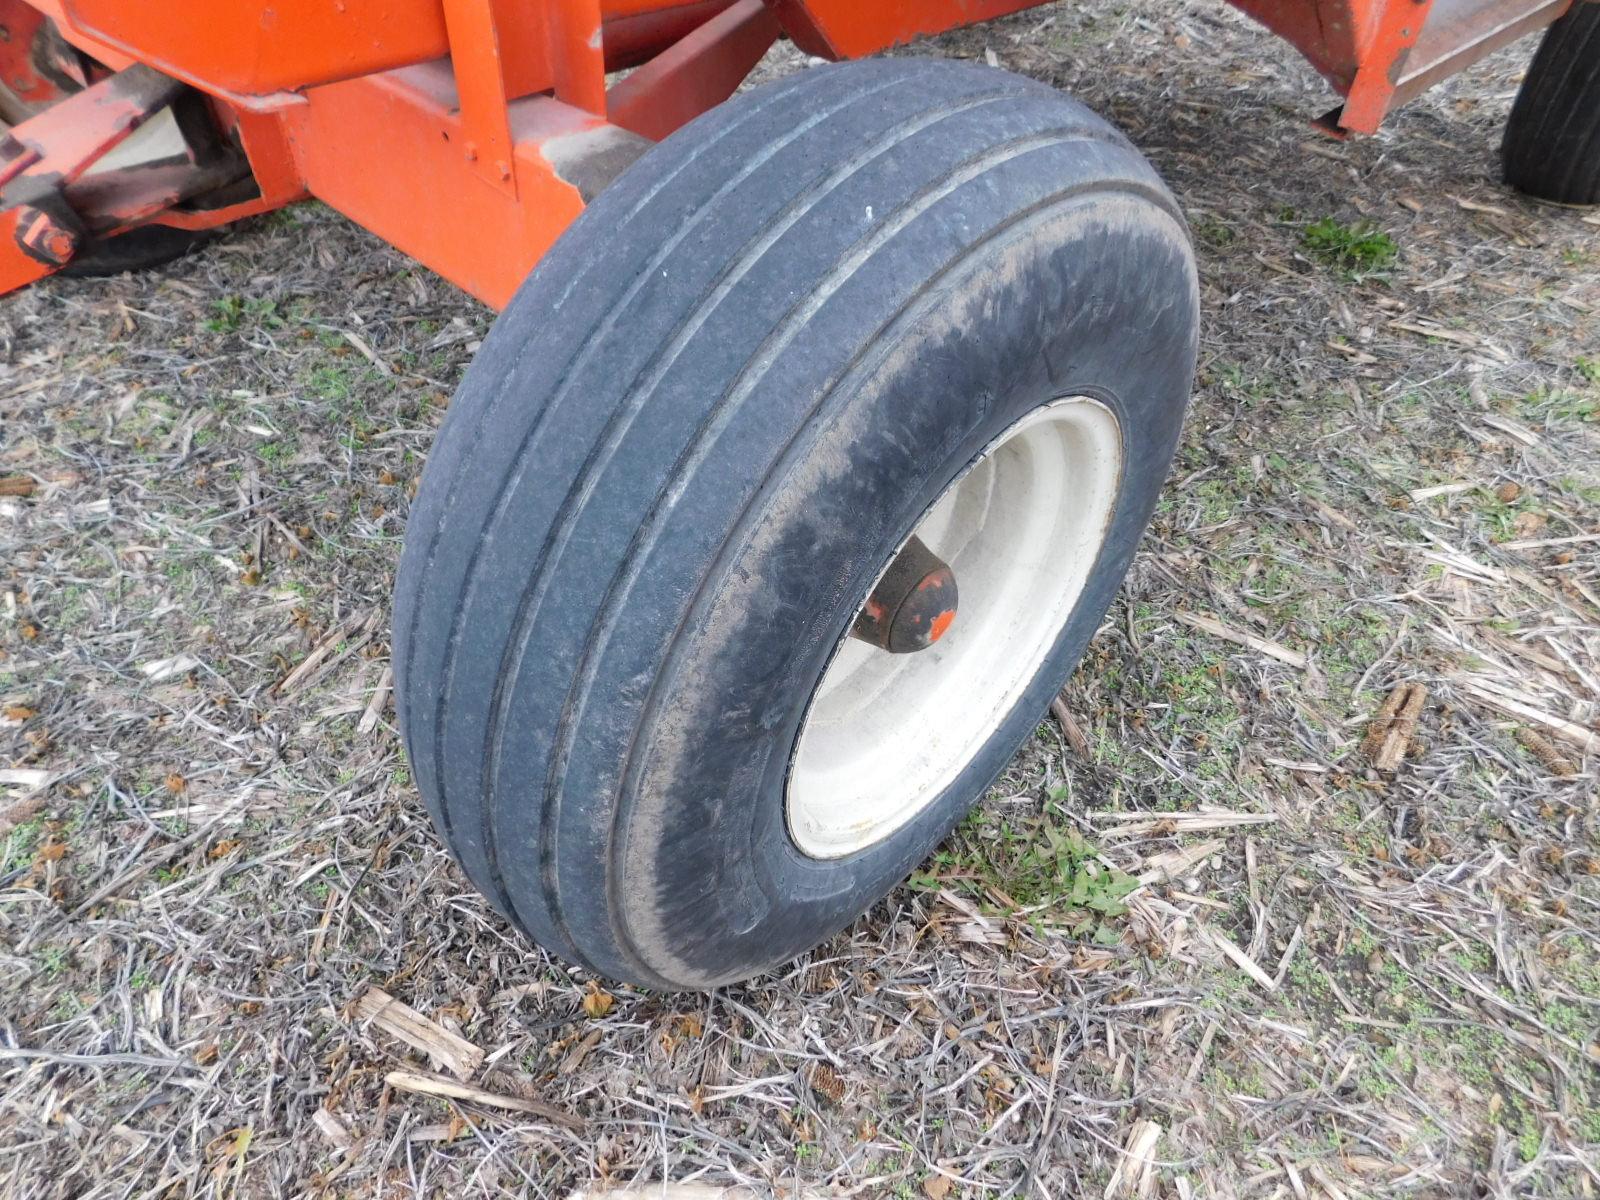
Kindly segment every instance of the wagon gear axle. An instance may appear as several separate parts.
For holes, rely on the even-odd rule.
[[[716,986],[777,966],[844,928],[927,859],[1029,738],[1108,611],[1156,507],[1193,385],[1200,293],[1183,210],[1129,139],[1060,91],[1000,70],[909,56],[839,64],[1045,0],[286,0],[0,0],[0,295],[54,273],[147,267],[229,223],[314,197],[502,312],[456,392],[408,514],[393,615],[394,699],[412,775],[443,842],[500,914],[542,946],[603,976],[657,989]],[[1395,104],[1525,33],[1550,26],[1506,133],[1507,180],[1546,199],[1600,202],[1600,0],[1229,0],[1295,46],[1345,102],[1324,124],[1333,134],[1372,133]],[[735,94],[780,35],[826,64]]]
[[[948,631],[957,614],[958,592],[955,577],[949,565],[933,554],[919,538],[912,536],[895,557],[863,606],[851,629],[851,636],[894,654],[913,653],[930,647]]]

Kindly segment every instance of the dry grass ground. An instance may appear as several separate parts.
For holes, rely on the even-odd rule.
[[[48,282],[0,305],[0,477],[23,477],[0,507],[0,1193],[15,1197],[554,1196],[572,1185],[667,1178],[829,1186],[860,1197],[1149,1197],[1592,1196],[1600,1194],[1600,889],[1596,776],[1600,683],[1600,216],[1528,203],[1496,183],[1496,142],[1528,47],[1497,57],[1402,112],[1379,138],[1337,145],[1307,131],[1327,93],[1289,51],[1218,4],[1084,0],[943,39],[932,52],[983,57],[1061,85],[1120,123],[1162,170],[1189,213],[1201,262],[1207,323],[1196,400],[1172,486],[1128,585],[1064,697],[1071,730],[1047,720],[977,813],[911,883],[805,962],[711,996],[606,992],[524,944],[472,893],[440,848],[407,775],[386,695],[386,604],[411,489],[449,395],[491,314],[330,212],[313,205],[258,222],[185,262],[135,279]],[[460,1064],[489,1091],[548,1102],[579,1124],[386,1086],[388,1073],[429,1064],[353,1003],[376,985],[488,1055]]]

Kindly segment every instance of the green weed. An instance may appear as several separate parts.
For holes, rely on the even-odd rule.
[[[956,852],[941,851],[933,862],[958,877],[957,884],[976,896],[998,893],[1022,909],[1031,909],[1036,923],[1047,916],[1073,934],[1107,945],[1116,945],[1121,936],[1111,922],[1128,911],[1124,898],[1138,886],[1136,879],[1100,861],[1098,850],[1061,819],[1053,803],[1041,816],[1009,820],[980,810],[965,822],[952,844]],[[942,886],[939,870],[929,874],[912,876],[911,886],[926,889]]]
[[[1347,226],[1328,216],[1309,225],[1302,232],[1303,243],[1311,254],[1326,265],[1357,274],[1379,271],[1392,264],[1398,253],[1398,247],[1394,240],[1370,223],[1363,221]]]
[[[13,828],[7,836],[3,855],[0,859],[6,874],[25,867],[33,860],[36,848],[44,833],[44,819],[40,817],[19,824]]]
[[[249,300],[237,295],[230,295],[212,302],[212,316],[204,323],[208,331],[215,333],[235,333],[248,326],[263,326],[274,329],[283,327],[284,322],[277,312],[276,301],[268,299]]]
[[[1224,222],[1210,215],[1203,215],[1193,220],[1192,225],[1195,236],[1204,243],[1216,247],[1222,247],[1233,243],[1238,236],[1235,230]]]

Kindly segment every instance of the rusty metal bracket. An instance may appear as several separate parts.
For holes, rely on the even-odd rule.
[[[515,199],[518,187],[514,165],[515,136],[509,108],[516,94],[508,83],[507,64],[519,56],[541,57],[550,64],[555,98],[572,107],[603,117],[606,104],[601,8],[598,0],[553,0],[544,9],[543,47],[502,44],[517,29],[506,8],[510,0],[442,0],[451,59],[465,140],[460,150],[479,177]]]
[[[185,85],[146,66],[135,66],[69,95],[9,131],[0,142],[0,293],[66,266],[88,242],[163,216],[180,203],[208,194],[222,196],[227,185],[248,185],[249,165],[242,155],[211,133],[197,98]],[[99,162],[158,111],[170,108],[184,137],[185,153],[114,168]],[[244,199],[254,186],[234,186],[227,199]]]
[[[146,66],[137,65],[109,77],[60,102],[11,130],[0,142],[0,189],[25,172],[47,175],[60,188],[73,181],[153,115],[170,104],[183,91],[183,84]]]
[[[1346,101],[1313,122],[1322,131],[1340,139],[1351,133],[1374,133],[1386,114],[1437,83],[1500,48],[1559,19],[1575,0],[1432,0],[1431,4],[1410,0],[1389,0],[1364,64],[1352,82]],[[1420,25],[1400,19],[1419,16]]]
[[[604,116],[607,110],[603,23],[600,0],[551,0],[546,7],[546,37],[553,78],[553,90],[556,98],[566,104],[597,116]]]
[[[1432,85],[1460,71],[1490,53],[1558,20],[1570,6],[1570,0],[1435,0],[1430,15],[1399,76],[1389,107],[1397,107]]]
[[[184,85],[149,68],[140,65],[107,78],[63,100],[13,128],[0,141],[0,294],[65,266],[89,235],[88,225],[69,200],[67,192],[98,161],[148,119],[179,96]]]
[[[39,205],[21,204],[16,207],[14,238],[18,247],[31,259],[52,271],[66,265],[76,253],[85,238],[86,230],[57,195],[53,204],[48,197]]]
[[[1375,133],[1389,108],[1405,65],[1431,11],[1433,0],[1387,0],[1380,13],[1375,34],[1351,85],[1338,119],[1339,128],[1362,133]]]

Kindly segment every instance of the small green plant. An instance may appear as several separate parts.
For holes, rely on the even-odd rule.
[[[247,325],[264,325],[271,328],[281,328],[284,323],[277,313],[275,301],[269,299],[249,300],[237,295],[230,295],[212,302],[212,317],[205,322],[207,330],[216,333],[235,333]]]
[[[340,365],[324,364],[313,368],[307,379],[307,391],[315,398],[329,400],[342,401],[350,395],[355,381],[353,371]]]
[[[1542,1135],[1538,1127],[1530,1123],[1524,1126],[1518,1137],[1517,1146],[1519,1155],[1523,1162],[1531,1164],[1538,1156],[1542,1146]]]
[[[68,964],[68,952],[64,948],[57,946],[48,946],[41,948],[39,957],[47,974],[52,977],[60,975],[66,968]]]
[[[0,864],[7,873],[26,867],[32,861],[38,843],[44,835],[44,819],[41,817],[16,825],[5,838],[3,853],[0,853]]]
[[[1392,238],[1365,220],[1351,225],[1342,224],[1329,216],[1309,225],[1303,230],[1302,239],[1309,252],[1324,264],[1356,274],[1378,271],[1390,265],[1398,255],[1398,247]]]
[[[239,327],[243,313],[243,299],[238,296],[228,296],[212,302],[213,316],[206,321],[206,327],[210,332],[224,333],[236,331]]]
[[[1073,934],[1108,946],[1118,943],[1121,934],[1112,922],[1129,911],[1123,899],[1139,886],[1136,879],[1102,861],[1097,849],[1061,819],[1054,801],[1037,817],[1007,818],[979,810],[963,824],[950,849],[934,855],[935,871],[911,876],[910,887],[931,890],[947,885],[939,876],[949,870],[958,882],[953,885],[985,900],[999,896],[1030,912],[1035,922],[1047,920]]]
[[[1592,384],[1600,385],[1600,359],[1578,357],[1575,365],[1578,372],[1585,380]]]
[[[1523,399],[1521,406],[1529,415],[1547,420],[1551,419],[1584,422],[1593,422],[1600,418],[1600,400],[1589,390],[1541,389]],[[1591,368],[1600,376],[1600,363],[1590,363]],[[1580,361],[1579,369],[1587,378],[1588,374]]]
[[[1191,224],[1196,236],[1202,241],[1214,247],[1221,247],[1233,243],[1237,237],[1236,231],[1230,226],[1216,217],[1207,214],[1196,218]]]
[[[295,455],[297,448],[292,438],[264,443],[257,448],[258,455],[267,462],[276,465],[281,465],[290,461]]]

